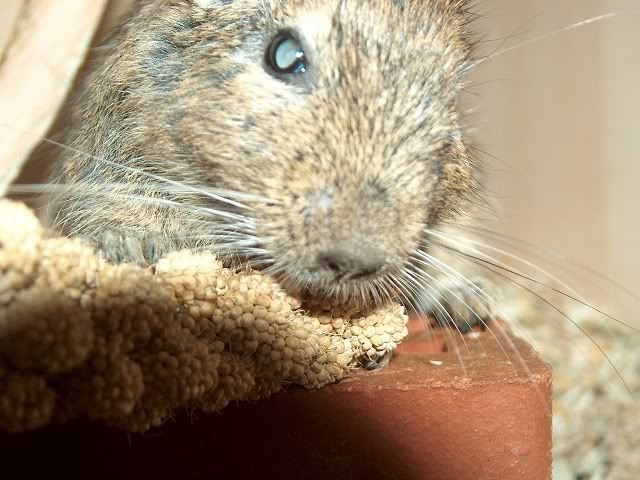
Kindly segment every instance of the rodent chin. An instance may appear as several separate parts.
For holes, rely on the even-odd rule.
[[[329,274],[321,275],[310,273],[305,273],[292,269],[291,273],[286,271],[278,277],[278,281],[285,290],[298,296],[303,299],[313,299],[337,305],[353,304],[373,306],[385,303],[395,297],[393,290],[385,283],[385,274],[381,273],[355,279],[337,278],[333,277]]]

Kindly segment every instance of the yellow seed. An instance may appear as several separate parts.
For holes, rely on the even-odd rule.
[[[325,369],[318,373],[317,377],[320,384],[321,385],[327,384],[328,383],[332,380],[331,376],[328,371]]]
[[[270,356],[273,361],[278,361],[282,359],[282,354],[280,351],[276,350],[272,350],[270,353]]]
[[[392,339],[396,342],[400,342],[405,337],[400,333],[395,333],[392,335]]]
[[[212,301],[216,299],[217,297],[216,293],[214,289],[210,287],[207,287],[205,291],[205,299],[209,301]]]
[[[283,307],[283,305],[281,301],[277,300],[273,300],[270,304],[270,308],[271,312],[275,312],[276,313],[281,311]]]
[[[245,336],[245,334],[244,330],[240,329],[235,329],[231,332],[230,337],[230,339],[235,342],[239,342],[243,340]]]
[[[242,327],[247,328],[252,328],[254,324],[255,320],[255,318],[253,314],[246,312],[248,313],[243,313],[241,317],[240,316],[240,321],[239,323]]]
[[[257,333],[256,338],[257,341],[263,344],[268,345],[271,349],[271,344],[274,340],[274,336],[271,334],[265,331],[266,332],[261,332]]]
[[[256,352],[260,345],[258,341],[254,339],[255,340],[251,340],[245,341],[244,346],[244,350],[247,352]]]
[[[337,356],[337,363],[342,366],[345,367],[351,363],[352,359],[351,355],[346,354],[342,354]]]
[[[316,353],[316,349],[309,345],[304,349],[305,353],[305,358],[312,358]]]
[[[206,317],[210,317],[212,316],[214,312],[214,308],[213,304],[209,302],[204,302],[206,303],[201,304],[200,311],[200,315]]]
[[[305,368],[301,365],[296,363],[292,365],[291,370],[291,375],[297,378],[304,378]]]
[[[384,332],[390,334],[394,333],[395,331],[396,326],[393,324],[385,321],[384,326]]]
[[[261,306],[268,307],[271,305],[271,297],[266,295],[259,295],[256,299],[256,304]]]
[[[259,346],[258,350],[257,350],[259,354],[264,356],[269,355],[272,350],[270,345],[264,344],[264,343]]]
[[[293,336],[287,336],[285,342],[286,340],[286,343],[289,348],[296,349],[300,348],[300,341],[297,337]]]
[[[266,321],[261,319],[257,319],[256,321],[255,319],[255,327],[258,332],[266,332],[269,328],[269,323]]]
[[[257,318],[263,319],[267,318],[269,312],[268,311],[264,306],[258,305],[253,308],[253,315]]]
[[[282,350],[282,358],[286,360],[291,360],[293,357],[293,350],[290,348],[285,346]]]

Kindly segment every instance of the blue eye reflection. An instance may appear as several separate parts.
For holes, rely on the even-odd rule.
[[[289,73],[298,74],[305,73],[307,68],[304,51],[299,41],[288,33],[284,33],[277,36],[271,44],[269,48],[268,57],[268,62],[273,69],[279,73]]]

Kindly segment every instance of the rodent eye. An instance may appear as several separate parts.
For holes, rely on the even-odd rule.
[[[289,32],[282,32],[276,36],[269,46],[267,53],[267,62],[277,73],[292,73],[296,74],[305,73],[307,68],[304,51],[299,41]]]

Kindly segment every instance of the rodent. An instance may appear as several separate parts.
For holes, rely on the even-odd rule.
[[[424,269],[414,253],[424,248],[425,230],[452,221],[469,206],[469,198],[476,193],[475,167],[467,146],[456,101],[473,54],[467,1],[459,0],[226,0],[141,0],[102,51],[106,52],[85,82],[69,129],[70,135],[54,179],[69,188],[55,200],[51,223],[67,235],[78,235],[93,243],[111,260],[153,263],[159,256],[178,248],[208,248],[230,261],[266,269],[287,288],[308,290],[339,298],[380,299],[396,288],[416,289],[401,274]]]

